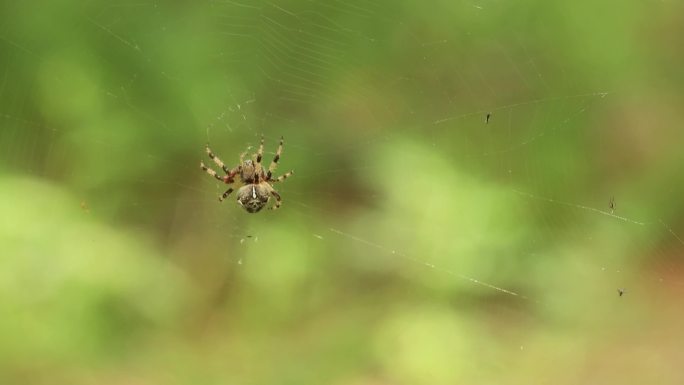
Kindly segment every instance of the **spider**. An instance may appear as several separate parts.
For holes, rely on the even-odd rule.
[[[290,171],[276,178],[272,178],[272,172],[276,169],[283,147],[283,137],[281,137],[277,151],[266,173],[261,163],[263,155],[264,143],[264,137],[262,136],[258,152],[252,155],[253,159],[244,159],[248,152],[243,152],[240,156],[240,164],[229,170],[224,164],[212,151],[207,144],[206,153],[226,174],[226,176],[219,176],[216,171],[208,167],[201,161],[200,165],[203,170],[218,180],[226,184],[237,183],[237,201],[247,212],[252,213],[258,212],[265,207],[271,196],[275,197],[276,203],[269,209],[278,209],[281,205],[281,197],[271,184],[276,182],[280,182],[292,175],[295,171]],[[232,186],[218,198],[221,203],[235,190]]]

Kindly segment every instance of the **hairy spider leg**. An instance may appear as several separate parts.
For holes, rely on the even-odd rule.
[[[276,198],[276,202],[275,205],[269,208],[270,210],[274,210],[278,209],[281,205],[281,197],[276,191],[271,189],[270,193]]]
[[[269,182],[280,182],[286,179],[295,173],[294,172],[293,170],[292,170],[284,174],[277,178],[269,180],[271,181]]]
[[[264,136],[262,135],[260,140],[260,144],[258,150],[256,154],[255,177],[255,183],[259,183],[260,178],[266,181],[266,177],[261,162],[263,158],[264,142]]]
[[[272,173],[276,168],[282,152],[283,144],[283,137],[281,136],[278,148],[274,157],[269,167],[268,172],[266,176],[266,180],[270,182],[272,175]]]
[[[264,137],[262,134],[261,138],[260,143],[257,154],[256,161],[257,164],[260,164],[263,156],[264,144]]]
[[[230,172],[230,171],[225,165],[212,151],[207,144],[205,149],[209,157],[210,158],[227,174],[231,173]]]
[[[229,188],[229,189],[225,191],[222,195],[222,196],[219,197],[219,201],[221,202],[227,198],[234,190],[233,188]]]
[[[200,164],[201,168],[210,175],[217,179],[218,180],[225,183],[226,181],[221,176],[217,175],[217,174],[213,169],[209,168],[201,161]]]

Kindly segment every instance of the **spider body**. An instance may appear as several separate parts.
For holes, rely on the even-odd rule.
[[[224,164],[211,150],[207,144],[206,151],[208,156],[225,172],[226,176],[219,176],[213,169],[209,168],[202,162],[200,164],[201,168],[216,179],[226,184],[236,184],[237,190],[237,201],[248,213],[257,213],[266,206],[271,197],[275,197],[276,203],[270,209],[278,209],[281,204],[281,197],[273,187],[273,183],[280,182],[292,175],[293,170],[276,178],[272,178],[272,173],[275,169],[283,148],[283,139],[282,136],[276,154],[267,171],[266,172],[261,164],[263,156],[264,139],[262,135],[258,152],[252,156],[253,159],[244,159],[246,153],[241,154],[239,165],[229,170]],[[231,187],[219,197],[219,202],[225,200],[235,189]]]
[[[247,211],[251,213],[255,213],[261,210],[267,203],[272,193],[267,187],[260,183],[261,184],[254,184],[246,185],[238,189],[237,196],[238,203]]]
[[[254,183],[257,173],[255,165],[253,161],[248,159],[242,163],[240,173],[240,180],[244,183]]]

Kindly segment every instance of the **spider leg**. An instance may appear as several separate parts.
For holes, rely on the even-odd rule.
[[[225,180],[216,173],[213,169],[209,168],[201,161],[200,164],[201,168],[210,175],[222,182],[225,182]]]
[[[270,180],[272,176],[272,173],[276,168],[282,152],[283,144],[283,138],[281,135],[281,137],[278,148],[274,157],[270,165],[266,176],[266,180]]]
[[[207,144],[205,148],[208,156],[220,167],[221,167],[223,171],[227,174],[231,171],[224,165],[224,164],[212,151]]]
[[[275,190],[271,190],[271,195],[273,195],[275,197],[276,201],[275,205],[269,208],[271,210],[275,210],[279,208],[280,208],[282,200],[281,201],[281,197]]]
[[[284,174],[277,178],[272,179],[269,181],[274,183],[276,182],[280,182],[286,179],[295,173],[294,172],[293,170],[290,171]]]
[[[266,180],[266,177],[264,173],[263,167],[261,163],[263,157],[264,143],[264,137],[262,134],[261,138],[260,143],[258,150],[256,154],[255,177],[255,182],[259,184],[259,179]]]
[[[233,188],[230,188],[224,192],[219,198],[220,203],[221,202],[227,198],[234,190]]]
[[[238,165],[229,171],[224,179],[224,182],[228,184],[233,183],[234,181],[235,176],[240,173],[242,165]]]
[[[262,134],[261,138],[260,145],[258,149],[256,160],[256,164],[260,164],[263,156],[264,144],[264,137]]]

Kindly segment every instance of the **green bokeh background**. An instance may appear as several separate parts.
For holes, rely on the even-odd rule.
[[[681,319],[684,315],[684,192],[683,67],[684,5],[675,1],[472,2],[364,1],[222,1],[186,2],[112,2],[96,1],[2,2],[0,6],[0,384],[350,384],[684,384]],[[296,175],[277,187],[283,197],[283,208],[249,216],[232,199],[219,204],[216,197],[225,190],[198,168],[207,142],[231,167],[248,145],[254,147],[263,133],[269,161],[282,134],[286,143],[279,171],[296,170]]]

